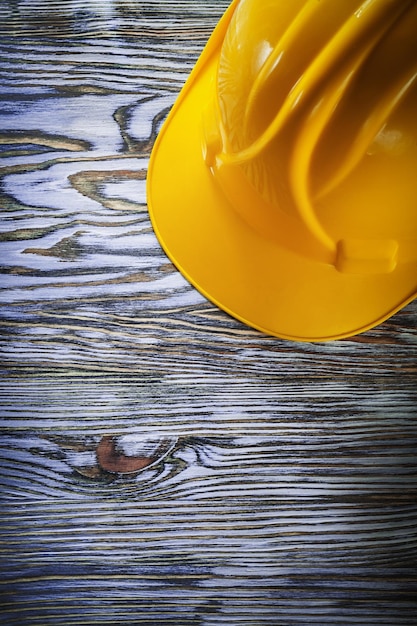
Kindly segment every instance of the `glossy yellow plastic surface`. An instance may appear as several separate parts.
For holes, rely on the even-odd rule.
[[[347,337],[373,327],[410,302],[417,294],[417,4],[416,0],[300,0],[284,1],[234,0],[216,28],[163,127],[153,150],[148,175],[148,203],[153,227],[165,251],[177,267],[206,297],[243,322],[266,333],[290,339],[309,341]]]

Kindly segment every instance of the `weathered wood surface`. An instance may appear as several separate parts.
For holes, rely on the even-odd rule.
[[[249,329],[215,308],[186,283],[162,253],[151,228],[146,208],[145,183],[148,158],[157,130],[227,2],[223,0],[12,1],[0,1],[1,288],[2,321],[1,552],[2,624],[113,624],[278,625],[342,624],[408,626],[417,624],[417,373],[417,305],[413,304],[376,329],[352,339],[325,344],[299,344],[276,340]]]

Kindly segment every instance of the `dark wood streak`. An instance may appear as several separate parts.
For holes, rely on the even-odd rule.
[[[353,338],[330,343],[298,344],[272,338],[245,327],[206,301],[179,274],[156,242],[147,213],[145,187],[149,154],[160,127],[213,27],[226,7],[228,0],[117,0],[106,2],[40,0],[36,2],[0,2],[0,154],[1,376],[0,488],[2,501],[0,535],[2,621],[8,625],[167,624],[205,626],[311,626],[415,626],[417,607],[417,305],[411,304],[377,328]]]

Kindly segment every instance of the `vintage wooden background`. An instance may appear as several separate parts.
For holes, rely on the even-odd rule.
[[[415,302],[376,329],[355,338],[331,343],[299,344],[274,339],[247,328],[215,308],[186,283],[161,251],[151,228],[146,207],[145,182],[149,154],[159,127],[228,1],[221,0],[0,0],[1,296],[2,333],[1,534],[1,623],[9,625],[151,624],[198,625],[340,625],[417,625],[417,307]]]

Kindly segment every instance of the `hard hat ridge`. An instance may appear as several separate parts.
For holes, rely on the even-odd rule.
[[[381,3],[376,0],[369,0],[361,3],[353,15],[351,11],[351,2],[344,20],[340,19],[342,13],[338,2],[334,22],[324,35],[322,26],[323,10],[328,13],[330,7],[335,7],[336,2],[309,0],[283,30],[282,20],[279,18],[278,41],[269,45],[270,54],[265,54],[264,63],[252,62],[253,66],[260,66],[251,86],[245,109],[244,120],[245,129],[253,133],[253,128],[262,123],[264,132],[273,124],[269,134],[276,134],[294,113],[307,101],[320,98],[320,91],[335,71],[346,80],[355,72],[390,28],[412,3],[412,0],[401,3],[390,2],[381,10]],[[313,23],[318,21],[317,28],[318,35],[315,48],[308,48],[306,52],[300,51],[300,41],[317,26]],[[219,75],[222,71],[223,53],[220,62]],[[233,64],[225,62],[225,71]],[[263,110],[263,115],[259,116],[259,109]],[[245,158],[236,154],[236,158]],[[288,58],[292,61],[289,67]],[[249,158],[254,157],[251,151]]]

